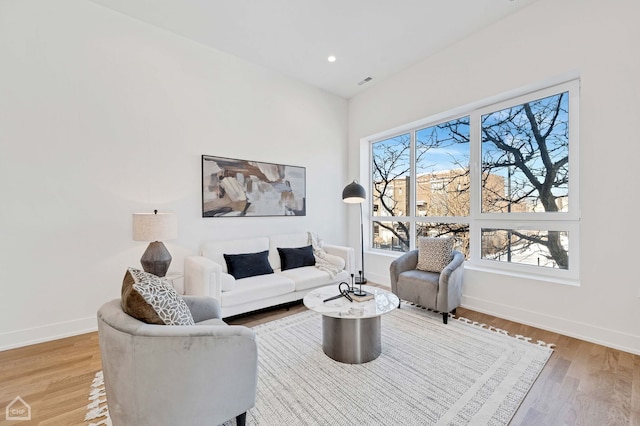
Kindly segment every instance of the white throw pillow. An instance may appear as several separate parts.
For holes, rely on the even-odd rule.
[[[328,254],[325,255],[325,259],[337,267],[341,270],[343,270],[345,266],[345,261],[342,257],[326,253]]]
[[[441,272],[452,260],[454,240],[452,237],[442,237],[438,238],[428,237],[418,237],[418,261],[416,269],[431,272]]]

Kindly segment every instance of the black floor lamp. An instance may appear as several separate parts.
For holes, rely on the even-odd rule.
[[[354,290],[354,294],[358,296],[365,295],[366,293],[362,291],[361,286],[367,282],[364,269],[364,252],[363,229],[362,204],[366,199],[366,190],[354,180],[353,182],[349,184],[343,189],[342,198],[345,203],[356,204],[360,204],[360,229],[361,251],[361,269],[359,272],[359,276],[355,278],[355,283],[360,285],[360,290]]]

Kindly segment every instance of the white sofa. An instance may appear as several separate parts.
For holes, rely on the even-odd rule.
[[[278,248],[295,248],[309,245],[308,233],[296,233],[294,234],[282,234],[238,240],[220,240],[206,241],[201,244],[199,256],[189,256],[185,258],[184,269],[185,294],[214,297],[220,302],[223,318],[302,299],[306,293],[315,288],[338,283],[342,281],[351,282],[351,274],[355,274],[355,260],[353,248],[326,244],[322,246],[328,254],[339,257],[335,263],[344,262],[344,268],[333,277],[329,273],[314,266],[308,266],[282,271]],[[260,252],[269,250],[268,260],[275,273],[244,278],[236,280],[227,270],[224,254],[239,254]]]

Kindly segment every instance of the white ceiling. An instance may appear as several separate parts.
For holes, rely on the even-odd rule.
[[[146,22],[302,81],[343,97],[349,98],[379,81],[421,60],[514,12],[537,0],[273,0],[91,0],[94,2]],[[358,85],[365,77],[373,77],[370,83]],[[336,55],[337,61],[333,63],[327,61],[328,55]]]

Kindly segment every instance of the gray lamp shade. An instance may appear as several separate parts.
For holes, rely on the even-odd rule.
[[[354,181],[346,186],[343,190],[342,194],[342,198],[345,203],[363,203],[366,199],[366,193],[365,189],[354,180]]]
[[[169,240],[177,238],[177,220],[175,215],[170,213],[157,213],[156,209],[153,213],[135,213],[132,220],[133,236],[134,241],[146,241],[150,242],[141,259],[141,263],[145,271],[160,277],[165,277],[172,259],[169,252],[161,241],[164,240]]]

